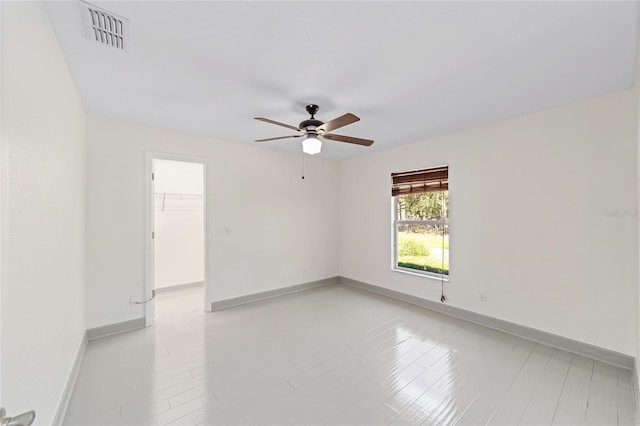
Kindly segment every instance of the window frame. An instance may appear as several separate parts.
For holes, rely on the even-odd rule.
[[[392,196],[392,246],[392,262],[391,269],[394,271],[438,280],[439,281],[450,282],[449,274],[438,273],[403,267],[398,265],[398,226],[404,224],[442,225],[444,221],[436,219],[414,220],[398,220],[398,211],[399,201],[398,197],[405,195],[406,194],[399,194],[401,195]],[[445,223],[448,228],[449,225],[448,214]],[[435,191],[438,192],[445,192],[443,191]]]

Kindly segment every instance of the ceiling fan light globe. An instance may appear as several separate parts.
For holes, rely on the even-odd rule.
[[[317,154],[321,152],[322,142],[317,138],[312,136],[308,136],[302,143],[304,153],[311,155]]]

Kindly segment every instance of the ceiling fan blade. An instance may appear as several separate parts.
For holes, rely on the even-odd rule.
[[[366,146],[370,146],[375,142],[372,140],[364,139],[353,137],[334,134],[326,134],[322,135],[325,139],[356,144]]]
[[[305,135],[289,135],[291,136],[286,136],[270,138],[255,140],[255,142],[261,142],[277,140],[284,139],[292,138],[296,138],[304,136]]]
[[[360,118],[350,113],[348,113],[335,119],[325,123],[320,126],[315,130],[319,131],[323,131],[327,133],[344,126],[351,124],[360,120]]]
[[[279,122],[269,119],[261,117],[255,117],[255,119],[261,121],[277,125],[298,131],[302,131],[298,128],[294,126]]]

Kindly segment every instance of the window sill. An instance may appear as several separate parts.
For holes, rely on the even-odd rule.
[[[392,266],[391,270],[397,272],[420,277],[427,278],[434,280],[440,281],[449,282],[449,277],[444,275],[444,278],[440,275],[424,273],[419,272],[408,269]]]

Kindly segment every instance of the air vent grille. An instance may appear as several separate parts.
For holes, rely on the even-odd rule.
[[[80,2],[86,29],[87,36],[92,39],[101,44],[124,50],[128,47],[128,41],[126,37],[128,36],[129,22],[128,20],[90,4],[85,2]]]

